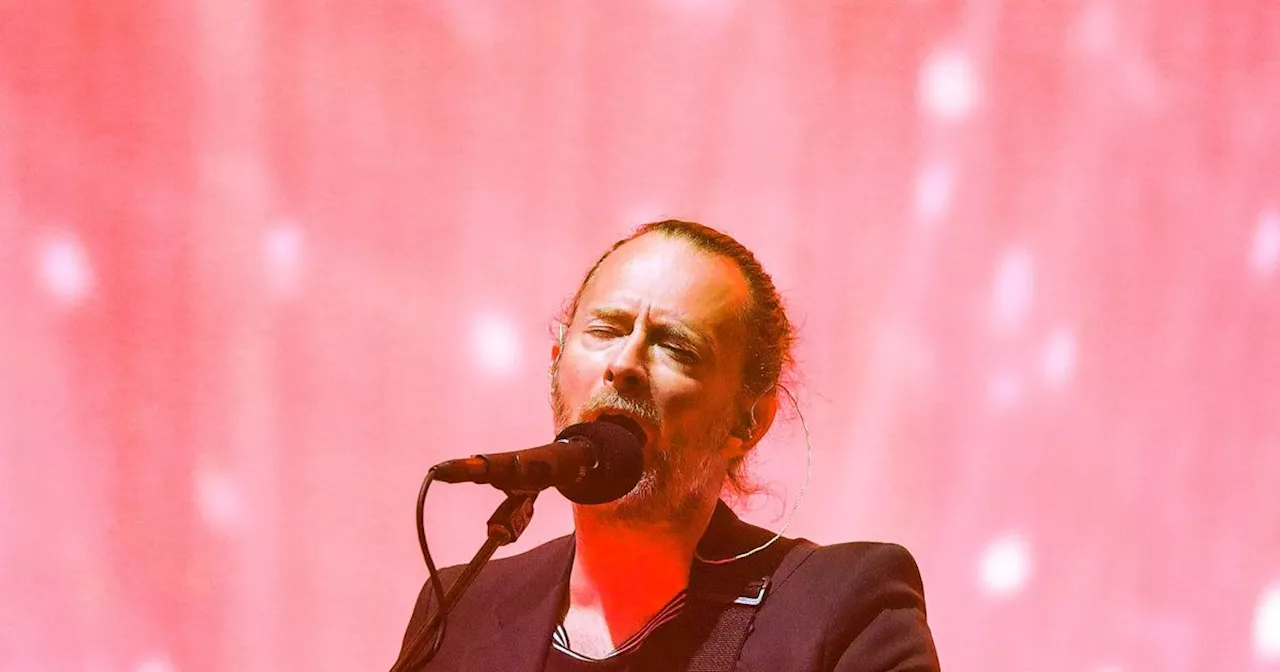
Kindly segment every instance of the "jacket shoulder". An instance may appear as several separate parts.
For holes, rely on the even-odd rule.
[[[904,547],[895,543],[872,542],[849,542],[819,547],[794,573],[798,579],[823,583],[829,588],[843,586],[867,599],[891,593],[916,595],[919,609],[924,610],[924,589],[920,570],[914,556]]]
[[[873,542],[851,542],[817,547],[788,575],[778,582],[759,615],[761,637],[776,643],[781,633],[788,633],[791,660],[773,659],[781,654],[760,650],[759,659],[772,661],[761,668],[791,665],[795,659],[811,659],[817,669],[851,671],[892,669],[930,671],[938,669],[936,649],[926,619],[923,583],[916,560],[906,548],[897,544]]]

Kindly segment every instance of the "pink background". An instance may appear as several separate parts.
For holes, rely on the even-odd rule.
[[[0,0],[0,670],[158,671],[387,669],[424,573],[413,534],[412,501],[425,469],[444,458],[534,445],[550,439],[546,370],[549,321],[603,247],[641,222],[668,216],[697,220],[738,235],[771,269],[801,327],[799,400],[812,432],[816,475],[791,532],[823,542],[874,538],[907,544],[924,570],[932,625],[947,671],[1280,670],[1280,4],[1270,0],[1081,0],[1042,2],[675,0],[647,3],[487,0],[393,2]],[[438,486],[429,501],[428,527],[441,564],[468,559],[500,494],[483,487]],[[774,494],[751,503],[749,519],[775,528],[803,480],[804,435],[792,414],[764,444],[758,469]],[[568,531],[568,506],[549,492],[519,550]]]

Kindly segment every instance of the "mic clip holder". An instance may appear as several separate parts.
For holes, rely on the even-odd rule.
[[[488,538],[497,541],[497,546],[505,545],[516,541],[527,527],[534,512],[533,504],[539,491],[535,490],[509,490],[505,501],[498,506],[487,522]]]
[[[490,559],[498,547],[509,544],[518,539],[529,523],[533,514],[533,504],[539,491],[521,490],[506,491],[507,497],[497,508],[487,522],[488,528],[487,539],[468,565],[446,592],[444,603],[439,617],[447,616],[470,585],[480,570]]]

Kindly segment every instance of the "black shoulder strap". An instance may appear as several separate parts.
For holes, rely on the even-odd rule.
[[[806,539],[798,539],[773,574],[773,585],[780,585],[792,573],[820,546]]]
[[[693,653],[686,669],[690,672],[731,672],[750,633],[756,613],[771,589],[781,584],[819,545],[801,539],[776,542],[784,545],[771,553],[762,552],[739,561],[743,565],[736,567],[725,565],[703,572],[698,587],[691,586],[686,613],[688,628],[701,634],[701,643]]]

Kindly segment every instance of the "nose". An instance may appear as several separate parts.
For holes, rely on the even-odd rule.
[[[631,333],[619,346],[610,359],[604,371],[604,381],[621,394],[636,393],[643,393],[648,384],[647,365],[644,358],[645,348],[645,336],[639,329]]]

